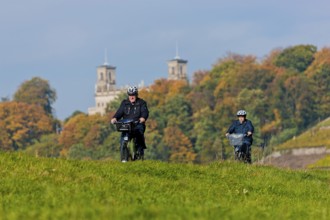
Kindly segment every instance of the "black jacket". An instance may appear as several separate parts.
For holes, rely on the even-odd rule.
[[[254,133],[254,127],[251,121],[247,119],[241,124],[239,121],[240,120],[235,120],[229,128],[227,132],[227,133],[232,134],[232,133],[241,134],[246,134],[250,131],[252,133]],[[253,141],[252,135],[244,137],[244,138],[243,142],[248,144],[252,145]]]
[[[143,99],[137,98],[135,102],[133,103],[132,103],[127,99],[122,101],[122,102],[119,108],[113,117],[114,118],[115,118],[118,120],[122,118],[125,119],[133,119],[134,121],[138,121],[142,116],[146,121],[150,113],[149,112],[147,106],[147,104]]]

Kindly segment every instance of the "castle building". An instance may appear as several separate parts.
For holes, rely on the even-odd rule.
[[[88,114],[91,115],[98,114],[105,115],[106,111],[107,104],[112,101],[121,93],[126,89],[118,89],[116,86],[116,67],[112,66],[107,63],[107,58],[105,58],[104,64],[97,67],[97,79],[95,87],[95,107],[88,108]],[[168,80],[184,80],[188,81],[187,72],[187,65],[188,61],[181,59],[178,55],[178,48],[177,53],[174,59],[168,61]],[[144,87],[143,83],[138,87],[140,88]]]
[[[95,87],[95,107],[92,107],[88,109],[88,114],[91,115],[99,113],[99,114],[104,115],[107,104],[113,100],[122,92],[121,90],[116,88],[116,67],[109,65],[106,61],[104,64],[97,67],[97,81]]]
[[[181,59],[178,54],[178,45],[176,48],[176,55],[174,59],[168,61],[168,79],[171,80],[184,80],[188,81],[187,72],[187,65],[188,61],[186,60]]]

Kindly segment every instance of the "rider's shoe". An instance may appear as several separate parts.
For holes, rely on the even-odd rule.
[[[128,162],[125,160],[120,161],[123,163],[124,163]]]

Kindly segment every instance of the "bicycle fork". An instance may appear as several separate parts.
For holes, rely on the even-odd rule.
[[[127,162],[129,159],[129,151],[128,147],[129,139],[129,135],[128,133],[124,133],[122,139],[120,147],[120,151],[121,161],[123,162]]]

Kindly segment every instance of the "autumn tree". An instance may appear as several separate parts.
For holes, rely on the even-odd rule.
[[[192,144],[187,136],[183,134],[183,133],[178,127],[172,126],[171,127],[167,127],[164,131],[164,141],[165,145],[169,148],[170,154],[169,160],[173,162],[189,163],[194,161],[196,157],[196,154],[194,153]]]
[[[47,134],[53,131],[52,123],[52,119],[47,115],[41,106],[37,105],[30,104],[18,102],[5,102],[0,104],[0,145],[1,149],[6,150],[15,150],[24,149],[35,141],[38,141],[43,134]]]
[[[109,118],[105,116],[95,115],[89,116],[85,114],[78,114],[68,120],[65,124],[62,132],[59,138],[59,142],[62,146],[61,156],[68,156],[68,151],[69,153],[71,147],[75,146],[76,149],[78,146],[80,151],[88,151],[92,152],[94,149],[96,152],[98,147],[101,146],[110,133],[110,123]],[[90,155],[91,157],[94,155]]]
[[[306,71],[307,77],[311,80],[311,84],[315,93],[314,99],[316,103],[316,110],[319,117],[323,119],[329,116],[330,108],[330,48],[324,48],[315,54],[315,59]]]
[[[257,59],[254,55],[242,55],[230,53],[217,61],[210,70],[199,71],[195,73],[191,85],[185,81],[161,79],[157,80],[147,88],[139,91],[139,96],[147,101],[150,112],[145,135],[148,148],[145,153],[146,158],[177,162],[191,162],[206,163],[210,161],[227,158],[232,153],[232,149],[224,135],[231,122],[236,119],[236,110],[245,109],[248,113],[248,119],[252,120],[255,126],[254,145],[259,145],[265,142],[275,144],[281,143],[294,135],[298,134],[321,118],[329,117],[330,105],[330,88],[330,48],[325,48],[317,52],[314,45],[298,45],[281,50],[277,49],[273,51],[262,60]],[[58,137],[58,145],[62,150],[60,155],[71,158],[87,158],[91,159],[110,158],[116,158],[119,154],[119,134],[109,123],[110,119],[119,106],[122,100],[128,98],[125,92],[107,106],[107,116],[89,116],[80,112],[76,112],[64,122],[64,130]],[[57,136],[45,135],[42,139],[46,144],[33,144],[30,152],[47,155],[43,149],[52,149],[49,143]],[[0,146],[17,146],[16,142],[5,145],[10,142],[6,131],[0,130]]]
[[[56,101],[56,91],[52,88],[51,87],[47,80],[37,77],[35,77],[30,80],[26,81],[20,85],[19,89],[18,89],[14,95],[14,99],[13,100],[17,102],[22,102],[30,104],[38,105],[42,107],[46,113],[51,115],[53,112],[52,104]]]

